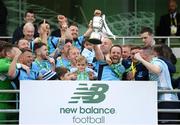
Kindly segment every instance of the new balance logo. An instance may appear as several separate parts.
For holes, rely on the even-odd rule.
[[[87,85],[88,84],[79,84],[80,88],[79,86],[76,90],[77,91],[73,93],[74,95],[69,102],[70,103],[78,103],[80,99],[81,100],[82,100],[83,103],[98,103],[102,102],[105,98],[106,97],[105,93],[108,91],[109,87],[107,84],[92,84],[92,85],[89,89]]]

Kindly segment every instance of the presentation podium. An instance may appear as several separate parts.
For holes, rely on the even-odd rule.
[[[19,121],[21,125],[30,124],[62,125],[157,125],[157,83],[150,81],[20,81],[20,117]]]

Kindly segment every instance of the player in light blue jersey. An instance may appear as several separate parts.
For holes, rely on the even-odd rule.
[[[37,71],[41,74],[45,74],[43,73],[47,72],[51,70],[54,71],[55,69],[55,64],[54,59],[49,57],[48,54],[48,52],[46,44],[42,43],[35,43],[35,49],[36,59],[33,61],[32,66],[32,70]]]
[[[144,47],[140,53],[136,53],[134,57],[142,63],[149,71],[149,79],[153,81],[157,81],[158,85],[158,89],[161,90],[170,90],[174,89],[172,87],[171,80],[169,72],[167,65],[163,60],[159,59],[153,55],[153,51],[152,48],[148,47],[150,48]],[[172,93],[162,93],[158,94],[158,99],[161,100],[168,100],[172,101],[178,100],[178,98],[176,94]]]
[[[48,50],[48,54],[52,54],[55,50],[57,47],[58,43],[60,39],[59,37],[51,36],[50,35],[50,24],[45,20],[40,22],[38,27],[39,37],[36,37],[33,42],[36,43],[41,42],[46,44]]]
[[[72,35],[73,41],[73,46],[74,46],[80,50],[80,53],[83,49],[83,43],[85,39],[85,37],[91,36],[90,35],[93,30],[92,27],[92,22],[89,23],[89,28],[88,29],[83,35],[79,36],[79,32],[78,25],[75,23],[70,24],[69,28],[70,30],[70,34]]]

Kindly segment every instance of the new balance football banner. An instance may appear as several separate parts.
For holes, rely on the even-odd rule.
[[[156,82],[152,82],[148,81],[144,82],[122,81],[21,81],[20,92],[20,125],[32,124],[36,124],[40,125],[44,124],[49,125],[157,125],[157,87]]]

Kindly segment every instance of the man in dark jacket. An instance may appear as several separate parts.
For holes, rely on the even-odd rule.
[[[23,33],[23,29],[24,25],[28,22],[34,23],[35,21],[35,14],[33,10],[27,10],[25,14],[24,21],[24,23],[20,26],[16,28],[13,34],[12,43],[14,43],[24,37]],[[34,34],[34,38],[35,38],[40,35],[38,35],[38,30],[37,25],[34,24],[35,30]]]
[[[159,29],[157,35],[164,36],[180,36],[180,13],[177,12],[177,4],[176,0],[169,0],[168,4],[169,12],[168,14],[161,16],[160,20]]]

